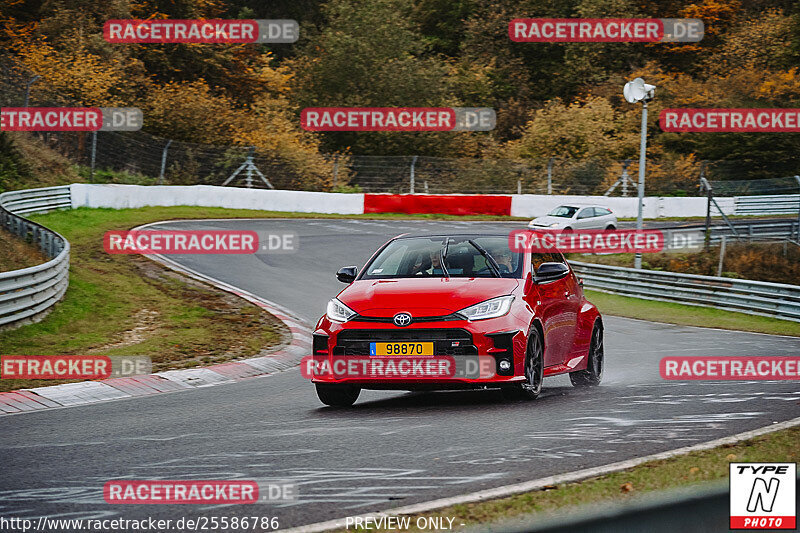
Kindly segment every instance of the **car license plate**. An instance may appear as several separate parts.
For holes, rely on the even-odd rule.
[[[425,356],[434,354],[434,342],[374,342],[370,344],[370,356]]]

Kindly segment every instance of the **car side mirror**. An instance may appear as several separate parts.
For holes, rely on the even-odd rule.
[[[535,278],[536,283],[542,283],[554,281],[563,278],[569,274],[569,268],[564,263],[548,262],[546,263],[542,263],[537,270]]]
[[[357,266],[348,266],[338,269],[336,276],[339,281],[345,283],[352,283],[355,279],[357,275],[358,271]]]

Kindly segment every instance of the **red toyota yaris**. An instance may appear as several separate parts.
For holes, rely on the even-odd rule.
[[[602,319],[596,307],[585,299],[581,284],[562,255],[511,251],[507,235],[471,235],[397,236],[378,250],[359,273],[355,266],[341,268],[336,277],[349,285],[327,304],[327,313],[318,321],[313,336],[313,360],[330,365],[349,357],[366,358],[410,354],[430,359],[445,358],[452,360],[479,356],[493,365],[490,377],[462,375],[438,379],[405,379],[324,374],[312,376],[320,401],[331,406],[350,406],[356,401],[362,388],[408,390],[463,388],[501,388],[507,397],[534,399],[541,393],[543,377],[568,373],[574,386],[596,386],[601,380],[604,362]]]

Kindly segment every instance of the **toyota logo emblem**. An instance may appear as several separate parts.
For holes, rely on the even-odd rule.
[[[411,323],[412,317],[409,313],[404,312],[394,315],[393,320],[394,324],[399,327],[405,327]]]

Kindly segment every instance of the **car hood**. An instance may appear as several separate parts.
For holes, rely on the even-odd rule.
[[[563,217],[558,217],[547,215],[546,216],[538,217],[533,220],[532,223],[538,225],[549,225],[555,223],[563,224],[568,223],[571,219]]]
[[[354,282],[339,295],[338,299],[354,311],[365,316],[390,317],[399,312],[406,311],[415,316],[439,316],[449,314],[491,298],[510,294],[519,284],[519,280],[510,278],[427,278],[421,279],[404,278],[400,279],[362,280]]]

